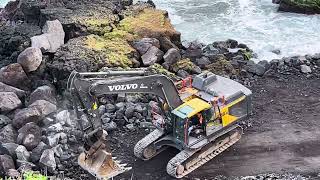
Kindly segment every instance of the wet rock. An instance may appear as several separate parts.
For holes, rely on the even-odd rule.
[[[13,92],[0,92],[0,112],[8,112],[18,108],[22,105],[22,103],[17,95]]]
[[[27,163],[30,159],[30,154],[26,148],[22,145],[19,145],[16,149],[16,151],[15,149],[16,155],[18,160],[27,161]]]
[[[153,46],[151,47],[150,47],[148,51],[141,57],[142,59],[143,64],[147,66],[153,65],[155,63],[160,62],[164,54],[160,49],[154,46]]]
[[[233,48],[231,49],[237,48],[238,44],[238,42],[237,41],[232,39],[229,39],[225,42],[227,43],[229,48]]]
[[[320,60],[320,53],[315,53],[317,54],[312,55],[312,59],[315,60]]]
[[[57,106],[56,105],[51,103],[51,102],[44,100],[38,100],[34,102],[28,107],[34,107],[38,109],[42,117],[44,117],[56,111],[57,110]]]
[[[20,98],[24,98],[26,95],[26,91],[16,88],[12,86],[10,86],[1,82],[0,83],[0,92],[13,92]]]
[[[10,122],[11,124],[11,119],[6,116],[0,114],[0,129],[9,124]]]
[[[170,66],[171,65],[175,63],[181,59],[181,56],[178,50],[173,48],[172,48],[170,49],[169,49],[163,57],[166,65]]]
[[[25,108],[20,110],[15,113],[14,118],[12,122],[13,126],[17,128],[20,128],[27,123],[32,122],[38,123],[38,122],[41,118],[41,114],[37,108],[35,107],[28,107],[30,108]]]
[[[16,157],[16,153],[15,151],[16,149],[19,145],[15,143],[3,143],[1,144],[0,145],[0,153],[1,155],[6,154],[10,156],[15,159]]]
[[[41,131],[40,127],[35,124],[36,123],[30,122],[32,123],[28,123],[18,130],[18,134],[19,132],[17,139],[17,143],[20,144],[24,145],[28,150],[32,150],[33,149],[40,143],[41,139]]]
[[[28,90],[30,87],[30,81],[28,78],[21,65],[17,63],[13,63],[0,69],[0,81],[6,84],[19,88],[24,90]]]
[[[16,130],[15,130],[11,124],[9,124],[7,125],[0,130],[0,142],[5,143],[15,143],[16,141],[17,135],[18,135]]]
[[[23,68],[25,72],[29,72],[37,70],[37,69],[40,65],[42,61],[42,53],[40,49],[38,48],[33,47],[29,47],[19,54],[17,61]]]
[[[56,97],[55,89],[49,86],[43,86],[39,87],[30,94],[30,97],[29,104],[31,104],[38,100],[45,100],[51,102],[49,103],[57,104]]]
[[[67,110],[62,110],[64,111],[59,111],[61,112],[57,113],[56,117],[56,121],[62,123],[60,124],[64,125],[72,126],[72,124],[69,111]]]
[[[271,51],[273,53],[277,55],[280,55],[281,53],[282,52],[278,49],[275,49]]]
[[[315,3],[312,2],[314,1],[304,1],[286,0],[281,0],[279,4],[279,9],[277,10],[281,11],[290,12],[308,14],[319,14],[320,12],[320,7]]]
[[[203,57],[200,58],[196,60],[196,64],[201,68],[204,68],[211,63],[211,62],[208,57],[203,56]]]
[[[301,72],[307,74],[307,73],[311,73],[312,71],[310,67],[310,66],[305,65],[301,65],[300,68]]]
[[[15,167],[13,159],[8,155],[0,155],[0,174],[2,177],[8,174],[9,169],[15,169]]]
[[[34,148],[31,153],[31,161],[34,163],[38,162],[40,159],[42,154],[45,149],[49,148],[44,142],[40,142],[37,147]]]
[[[39,163],[43,166],[45,166],[41,168],[46,169],[46,167],[49,172],[53,172],[56,168],[56,163],[54,153],[55,152],[51,149],[47,149],[45,150],[44,150],[40,158],[40,159]]]

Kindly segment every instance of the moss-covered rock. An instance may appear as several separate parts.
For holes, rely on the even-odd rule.
[[[181,34],[175,30],[167,16],[167,12],[164,11],[151,8],[147,8],[143,10],[142,10],[136,15],[126,17],[120,22],[119,27],[120,29],[136,35],[141,38],[146,37],[151,37],[156,38],[167,37],[175,44],[180,46],[181,42]]]
[[[291,12],[309,14],[319,14],[320,12],[320,0],[281,0],[279,4],[279,11]]]
[[[186,58],[184,59],[182,59],[178,61],[178,62],[171,66],[171,69],[172,71],[177,73],[180,70],[184,70],[189,73],[192,74],[197,74],[201,73],[201,69],[193,63],[190,59]]]
[[[170,78],[174,80],[178,80],[180,78],[173,73],[167,70],[162,66],[159,64],[156,63],[151,66],[150,67],[151,72],[159,74],[161,74],[165,75]]]
[[[222,59],[218,60],[218,61],[207,66],[206,69],[218,75],[234,75],[238,74],[237,70],[234,68],[230,62],[231,61],[229,61],[225,59]]]

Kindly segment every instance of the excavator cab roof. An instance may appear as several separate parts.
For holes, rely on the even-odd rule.
[[[171,112],[176,115],[178,115],[176,116],[183,118],[181,119],[189,118],[206,109],[210,108],[211,106],[210,104],[198,98],[194,98],[184,103],[174,110]]]

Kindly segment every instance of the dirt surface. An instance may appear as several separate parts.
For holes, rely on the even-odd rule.
[[[241,140],[225,152],[190,174],[183,179],[213,179],[217,177],[225,177],[228,179],[235,179],[236,177],[272,173],[283,174],[288,173],[299,174],[316,179],[320,179],[320,177],[317,177],[320,167],[320,79],[315,77],[297,76],[267,76],[257,80],[251,88],[253,92],[253,100],[254,112],[250,119],[243,123],[245,129],[244,134]],[[166,172],[166,163],[179,152],[174,149],[168,149],[153,159],[145,162],[134,157],[133,152],[134,144],[148,132],[143,133],[135,131],[133,132],[117,132],[112,135],[113,148],[118,149],[113,153],[124,161],[132,165],[133,170],[114,178],[115,180],[120,179],[135,179],[152,180],[173,179]]]

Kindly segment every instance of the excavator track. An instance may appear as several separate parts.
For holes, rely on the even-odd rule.
[[[235,129],[224,135],[205,146],[199,150],[184,150],[179,153],[167,163],[167,173],[172,176],[176,178],[181,178],[185,176],[209,161],[240,140],[242,133],[242,129],[239,127]]]
[[[160,152],[164,150],[164,148],[158,149],[155,148],[153,144],[154,142],[164,135],[164,132],[158,129],[156,129],[150,133],[142,139],[135,145],[134,150],[134,155],[139,158],[143,160],[148,160],[160,153]]]

